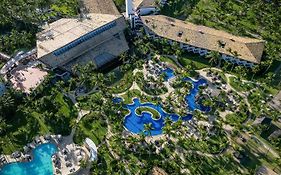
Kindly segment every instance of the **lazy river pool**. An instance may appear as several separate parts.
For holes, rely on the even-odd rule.
[[[153,130],[149,133],[153,136],[162,134],[162,129],[164,125],[165,118],[170,117],[171,120],[175,122],[179,120],[180,118],[184,121],[191,120],[192,118],[192,114],[188,114],[187,116],[180,116],[176,114],[169,114],[165,112],[161,106],[162,105],[157,105],[150,103],[141,103],[139,99],[135,98],[134,100],[133,98],[133,103],[131,104],[126,105],[125,108],[129,110],[130,112],[125,118],[124,125],[126,129],[135,134],[139,134],[143,132],[144,130],[144,125],[150,123],[152,124]],[[206,107],[201,104],[196,103],[196,95],[197,95],[199,91],[199,87],[207,83],[208,82],[204,79],[200,79],[197,81],[193,80],[189,78],[185,78],[184,81],[188,81],[192,82],[193,86],[189,94],[185,96],[185,99],[188,105],[188,107],[190,111],[194,111],[196,109],[206,112],[210,111],[210,107]],[[158,119],[154,119],[151,113],[147,112],[142,112],[142,114],[140,115],[136,114],[136,109],[140,107],[147,107],[151,108],[159,113],[161,117]],[[145,134],[148,135],[147,131]]]

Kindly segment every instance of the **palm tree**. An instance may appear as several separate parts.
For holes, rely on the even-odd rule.
[[[271,66],[273,62],[273,58],[270,57],[268,60],[266,60],[265,64],[267,64],[267,67],[264,72],[265,73],[268,71]]]
[[[6,130],[8,126],[5,121],[4,119],[0,118],[0,134],[1,136],[3,132],[4,133]]]
[[[212,66],[214,64],[218,64],[219,61],[219,65],[217,66],[220,66],[221,61],[218,60],[221,60],[221,56],[219,52],[215,51],[212,51],[208,53],[206,57],[209,58],[209,62]]]
[[[124,53],[120,55],[119,58],[120,61],[125,62],[127,59],[127,55],[128,54]]]
[[[112,83],[116,77],[115,72],[110,72],[108,75],[109,82]]]
[[[164,119],[166,120],[164,122],[165,126],[163,128],[163,134],[164,132],[167,136],[167,138],[170,138],[170,136],[172,133],[172,126],[171,128],[172,120],[168,117]]]
[[[274,161],[275,165],[273,169],[274,172],[277,167],[281,167],[281,158],[276,158]]]
[[[11,97],[13,96],[9,93],[5,93],[1,98],[0,96],[0,116],[8,116],[12,112],[14,111],[15,103],[14,98]]]
[[[252,72],[253,74],[251,80],[252,82],[254,77],[260,70],[260,67],[256,65],[253,67],[252,68]]]
[[[152,123],[147,123],[149,124],[144,124],[144,133],[148,133],[149,136],[151,136],[151,132],[154,128],[153,129]]]

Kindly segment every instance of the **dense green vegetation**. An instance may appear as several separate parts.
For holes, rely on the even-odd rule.
[[[80,72],[79,76],[74,76],[67,82],[50,83],[50,77],[30,95],[26,96],[21,93],[10,90],[0,99],[0,153],[7,154],[20,149],[36,136],[48,133],[68,135],[72,127],[76,127],[74,138],[75,143],[82,144],[86,137],[91,138],[98,146],[98,162],[94,162],[91,170],[91,174],[148,174],[154,165],[162,168],[169,174],[254,174],[258,166],[265,165],[272,169],[280,164],[275,160],[273,155],[258,141],[250,139],[245,143],[240,143],[239,138],[250,133],[255,136],[254,130],[250,125],[255,118],[264,115],[269,116],[276,122],[281,113],[270,108],[264,103],[270,100],[269,93],[272,89],[264,85],[256,86],[251,83],[242,83],[241,78],[254,70],[246,70],[240,66],[235,67],[226,63],[222,64],[223,70],[228,70],[236,72],[237,78],[230,79],[232,86],[241,92],[245,91],[249,93],[245,99],[233,92],[223,92],[203,102],[213,107],[211,113],[192,112],[196,120],[184,123],[180,120],[176,122],[166,120],[163,129],[163,137],[155,139],[158,141],[147,141],[145,135],[130,135],[125,132],[123,123],[124,117],[128,112],[123,105],[131,103],[134,97],[140,98],[141,102],[151,102],[158,105],[164,102],[156,95],[165,93],[168,89],[162,88],[163,76],[156,80],[145,80],[144,75],[139,72],[134,77],[133,70],[141,68],[145,59],[157,54],[175,56],[184,68],[175,71],[181,73],[171,86],[175,88],[175,93],[178,99],[168,96],[165,102],[168,109],[177,106],[185,111],[183,94],[187,94],[191,87],[191,83],[181,82],[183,77],[199,75],[193,70],[209,67],[216,65],[217,60],[210,58],[206,59],[197,55],[182,52],[177,45],[169,45],[167,40],[150,40],[145,37],[143,39],[138,37],[129,39],[133,47],[128,55],[123,55],[119,58],[126,63],[108,74],[97,72],[92,64],[74,68],[75,73]],[[208,25],[213,25],[206,20],[216,20],[216,15],[206,19],[205,13],[218,14],[222,13],[222,22],[228,22],[232,24],[232,20],[223,21],[233,15],[224,14],[230,11],[228,6],[242,11],[235,15],[242,13],[251,13],[252,7],[246,6],[251,10],[247,12],[242,6],[244,2],[221,0],[223,1],[207,0],[195,1],[170,0],[166,10],[172,16],[185,19],[191,13],[190,20]],[[79,108],[91,112],[76,124],[77,111],[66,95],[76,92],[77,88],[85,89],[86,95],[77,98]],[[75,15],[76,11],[61,6],[58,4],[74,5],[69,1],[64,0],[53,2],[57,5],[46,5],[52,9],[50,13],[57,17]],[[14,43],[18,40],[11,40],[14,45],[9,46],[9,50],[2,50],[9,53],[18,48],[32,46],[33,30],[23,47],[23,43]],[[251,74],[251,79],[260,78],[259,71],[274,70],[264,63],[255,74]],[[29,32],[26,28],[16,29],[3,29],[6,36],[15,32]],[[119,104],[113,104],[112,99],[117,93],[122,93],[124,101]],[[144,111],[149,111],[158,119],[159,115],[155,110],[145,107],[135,110],[139,114]],[[129,90],[134,80],[147,95],[139,90]],[[160,57],[160,60],[176,65],[174,61],[166,57]],[[233,153],[237,152],[244,155],[243,159],[234,159]],[[280,148],[280,138],[271,141],[275,147]],[[221,117],[219,113],[229,110],[231,114]],[[229,106],[231,96],[238,104]],[[146,124],[144,132],[148,132],[153,129]],[[271,83],[272,76],[267,76],[265,83]],[[208,12],[196,13],[201,8],[206,8]],[[226,82],[225,72],[220,72],[219,74]],[[158,84],[155,88],[149,87],[150,82]],[[231,129],[226,133],[224,127],[229,124]],[[34,31],[38,30],[36,20],[33,27]],[[202,14],[204,21],[196,20]],[[226,5],[226,9],[220,9],[222,5]],[[54,18],[46,16],[48,21]],[[276,37],[280,34],[271,33]],[[266,52],[265,59],[270,55]],[[249,106],[243,101],[248,100]],[[116,0],[121,5],[123,1]],[[182,111],[176,111],[179,115]],[[5,3],[16,3],[5,1]],[[220,4],[218,8],[215,4]],[[273,39],[268,42],[273,43]],[[49,4],[51,1],[44,2]]]
[[[125,8],[126,8],[125,4],[125,0],[114,0],[114,2],[120,13],[125,12]]]
[[[114,83],[110,85],[110,88],[109,88],[112,93],[120,93],[124,92],[129,89],[132,85],[134,79],[132,70],[130,70],[124,73],[121,72],[120,74],[115,74],[117,75],[114,81]]]
[[[36,42],[36,38],[35,34],[39,31],[44,22],[51,22],[61,17],[74,16],[78,14],[78,8],[79,8],[77,0],[61,0],[57,1],[45,0],[40,0],[36,1],[30,0],[21,0],[23,1],[15,0],[16,1],[2,0],[0,6],[0,51],[9,54],[13,54],[17,51],[21,49],[30,49],[34,47]]]
[[[157,80],[152,79],[154,78],[149,78],[145,79],[143,73],[141,72],[137,72],[135,76],[136,81],[138,85],[142,90],[148,94],[155,96],[167,93],[168,91],[166,87],[163,83],[164,79],[164,76],[160,76]],[[149,84],[152,83],[153,83],[153,86]]]
[[[191,14],[193,9],[197,4],[200,0],[188,0],[190,1],[182,0],[167,0],[167,4],[161,8],[161,14],[172,17],[184,20]]]
[[[8,154],[16,150],[21,150],[24,145],[32,141],[35,136],[52,133],[66,135],[70,134],[72,121],[77,117],[77,112],[70,100],[63,95],[58,89],[57,86],[51,87],[48,84],[50,83],[49,79],[41,85],[29,96],[24,96],[22,93],[11,90],[7,91],[0,99],[0,137],[0,152]]]
[[[76,130],[74,138],[75,143],[83,144],[85,138],[87,138],[87,137],[93,140],[97,145],[101,143],[103,140],[107,132],[107,125],[105,121],[100,115],[96,115],[95,113],[91,113],[83,118],[82,121],[80,121]]]

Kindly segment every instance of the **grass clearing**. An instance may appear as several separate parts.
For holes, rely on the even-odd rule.
[[[129,71],[124,74],[119,72],[116,77],[116,79],[114,83],[110,86],[110,91],[113,93],[121,93],[126,91],[132,86],[134,79],[133,73],[131,69],[130,71]]]
[[[175,61],[173,59],[166,56],[160,56],[160,61],[168,63],[178,68],[179,67]]]
[[[188,66],[190,66],[195,69],[196,69],[196,70],[205,68],[210,67],[210,63],[208,61],[205,57],[202,57],[197,54],[189,53],[185,53],[182,57],[178,58],[179,63],[183,66],[187,68],[191,68]]]
[[[103,140],[107,132],[107,127],[105,121],[98,117],[93,114],[89,114],[82,119],[78,125],[77,128],[74,138],[75,143],[82,144],[87,137],[88,137],[93,140],[96,145],[100,144]]]

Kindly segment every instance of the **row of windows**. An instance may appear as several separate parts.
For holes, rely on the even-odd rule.
[[[117,25],[115,20],[114,22],[112,22],[97,29],[83,36],[68,44],[61,48],[57,49],[54,53],[55,56],[58,56],[66,52],[80,44],[98,35],[103,32],[112,28]]]

